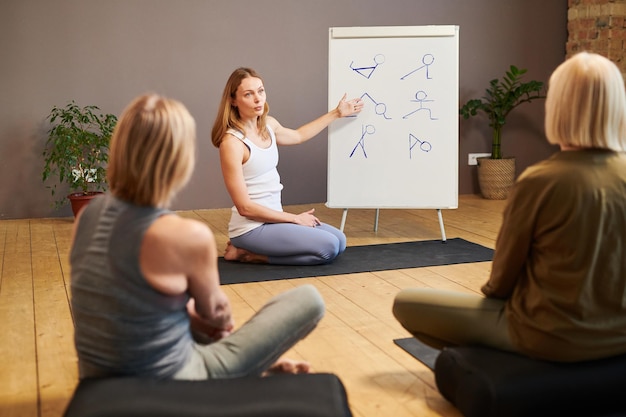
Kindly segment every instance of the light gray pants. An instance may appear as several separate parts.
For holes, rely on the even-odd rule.
[[[508,331],[507,319],[504,312],[505,304],[504,300],[489,298],[480,295],[428,288],[412,288],[402,290],[395,298],[393,306],[393,314],[403,327],[421,341],[430,346],[439,349],[447,346],[470,345],[481,345],[513,352],[517,352],[510,339]]]
[[[231,238],[231,243],[236,247],[241,248],[260,255],[267,255],[269,264],[294,265],[316,265],[329,263],[346,250],[346,238],[345,234],[333,226],[323,223],[315,227],[311,227],[288,223],[266,223],[240,236]]]
[[[325,306],[322,297],[314,286],[307,284],[285,292],[274,297],[248,321],[229,336],[210,344],[195,343],[193,353],[184,367],[175,374],[174,379],[195,380],[214,378],[232,378],[250,375],[259,375],[266,370],[289,349],[313,330],[324,314]]]

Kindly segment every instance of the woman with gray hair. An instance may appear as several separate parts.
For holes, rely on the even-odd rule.
[[[484,296],[422,288],[402,290],[395,299],[392,311],[401,324],[418,339],[437,348],[456,345],[482,345],[550,361],[575,362],[626,354],[626,232],[626,97],[623,77],[616,65],[606,58],[592,53],[579,53],[560,65],[551,76],[545,106],[545,126],[548,142],[559,145],[561,150],[548,159],[526,169],[517,180],[508,199],[496,244],[490,277],[481,289]]]

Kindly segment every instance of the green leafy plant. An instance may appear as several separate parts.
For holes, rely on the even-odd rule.
[[[489,118],[489,125],[493,130],[491,159],[502,159],[501,142],[502,129],[510,112],[520,104],[538,99],[545,98],[544,82],[534,81],[521,82],[528,69],[520,69],[512,64],[509,69],[501,79],[492,79],[482,98],[469,100],[460,109],[459,113],[465,120],[482,112]]]
[[[112,114],[100,115],[98,106],[90,106],[80,107],[73,100],[64,107],[54,106],[47,118],[51,126],[43,154],[45,164],[42,173],[42,179],[44,183],[52,177],[57,178],[58,183],[48,187],[54,197],[58,184],[67,184],[71,192],[86,194],[106,190],[106,167],[110,140],[114,129],[117,123],[117,117]],[[55,204],[58,208],[68,201],[64,196],[56,200]]]

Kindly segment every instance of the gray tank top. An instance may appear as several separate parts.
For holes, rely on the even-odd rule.
[[[162,294],[148,284],[142,274],[139,264],[139,251],[145,231],[159,217],[170,212],[166,210],[132,205],[107,194],[93,200],[83,211],[70,255],[71,273],[71,303],[75,326],[75,343],[79,361],[80,378],[119,375],[133,375],[163,378],[171,377],[185,364],[191,353],[193,344],[186,307],[189,295],[173,296]]]

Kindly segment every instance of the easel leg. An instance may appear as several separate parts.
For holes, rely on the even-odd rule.
[[[442,243],[446,243],[446,237],[443,220],[441,209],[437,209],[437,211],[439,222],[441,232],[442,236]]]
[[[347,207],[346,209],[344,209],[342,216],[342,218],[340,226],[340,231],[342,231],[343,232],[345,225],[346,220],[348,211]]]
[[[379,213],[380,209],[377,208],[376,210],[375,217],[374,228],[374,232],[377,232],[378,230],[379,217]]]

